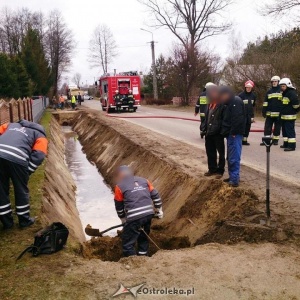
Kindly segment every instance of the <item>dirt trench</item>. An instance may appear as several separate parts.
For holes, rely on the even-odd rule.
[[[76,186],[70,173],[64,161],[64,138],[59,124],[54,117],[52,118],[50,126],[50,132],[48,154],[45,166],[45,180],[42,204],[42,215],[43,223],[49,224],[53,222],[62,222],[69,228],[71,237],[75,240],[81,243],[85,242],[85,238],[80,220],[78,211],[76,207],[75,196]]]
[[[79,111],[73,121],[73,129],[78,133],[79,139],[89,160],[95,164],[109,185],[114,187],[113,172],[118,165],[126,164],[131,166],[137,175],[148,178],[159,191],[163,200],[163,206],[165,215],[163,220],[154,220],[153,225],[152,237],[162,249],[177,249],[212,242],[226,243],[272,241],[280,240],[277,229],[260,225],[260,220],[264,218],[263,213],[257,209],[258,197],[250,190],[240,188],[236,189],[230,188],[220,180],[205,178],[202,174],[206,167],[204,163],[193,164],[195,159],[186,156],[189,152],[189,146],[185,144],[155,133],[150,133],[141,128],[135,129],[126,122],[119,120],[114,120],[85,111]],[[108,249],[120,249],[119,245],[120,241],[118,237],[113,239],[109,238],[94,239],[85,246],[85,254],[89,257],[99,257],[103,259],[117,261],[121,253],[110,256]],[[155,253],[158,249],[154,248],[151,252]]]

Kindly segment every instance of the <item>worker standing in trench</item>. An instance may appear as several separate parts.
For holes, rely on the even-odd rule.
[[[35,220],[30,217],[30,209],[28,183],[29,177],[38,167],[43,161],[46,155],[48,143],[44,129],[41,125],[24,120],[17,123],[8,123],[0,126],[0,219],[4,229],[8,229],[12,228],[14,224],[11,205],[9,197],[10,178],[13,184],[15,197],[16,211],[19,222],[21,228],[27,227],[33,224]]]
[[[114,198],[116,210],[119,217],[124,225],[122,236],[123,253],[125,257],[136,255],[148,256],[149,245],[148,236],[150,232],[151,222],[154,215],[159,218],[163,218],[162,202],[158,192],[157,192],[149,181],[140,177],[134,176],[133,172],[129,166],[122,166],[117,169],[115,180],[117,184],[115,188],[115,196]],[[138,245],[138,251],[136,254],[135,245],[136,241]]]

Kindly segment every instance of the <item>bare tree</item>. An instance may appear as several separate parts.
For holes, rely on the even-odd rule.
[[[224,22],[220,21],[223,11],[233,2],[229,0],[169,0],[138,0],[149,9],[150,13],[154,16],[157,23],[155,27],[166,27],[176,36],[184,47],[194,49],[199,42],[209,37],[223,33],[231,26],[231,22]]]
[[[76,85],[78,88],[79,88],[81,84],[79,83],[81,83],[81,79],[82,77],[80,73],[76,73],[76,75],[75,73],[72,79],[72,80]]]
[[[55,96],[57,93],[58,85],[61,78],[62,73],[68,70],[71,63],[71,58],[72,50],[74,47],[73,35],[71,31],[64,22],[61,13],[57,10],[53,10],[49,15],[46,22],[47,25],[44,37],[47,52],[51,66],[52,72],[53,88],[53,92]]]
[[[273,0],[273,2],[274,3],[265,5],[263,11],[263,15],[275,14],[273,15],[275,15],[290,11],[292,9],[300,8],[300,0],[288,0],[284,1],[280,0]]]
[[[93,34],[92,38],[90,41],[90,46],[89,53],[90,51],[89,61],[92,67],[101,67],[104,74],[108,72],[108,68],[109,64],[113,61],[113,58],[117,56],[116,45],[113,35],[109,27],[105,24],[101,24],[96,27]]]

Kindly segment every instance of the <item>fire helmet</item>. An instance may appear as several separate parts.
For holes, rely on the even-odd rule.
[[[245,82],[245,87],[249,87],[254,88],[255,85],[253,81],[251,80],[249,80]]]
[[[212,86],[217,86],[213,83],[211,82],[207,82],[209,83],[206,83],[205,87],[206,89]]]
[[[271,82],[276,81],[278,81],[279,82],[281,78],[278,76],[274,76],[271,78]]]
[[[119,91],[117,90],[115,90],[115,93],[119,93]]]
[[[291,80],[288,78],[282,78],[279,83],[279,85],[285,85],[289,88],[291,88],[295,89],[293,85],[292,84]]]

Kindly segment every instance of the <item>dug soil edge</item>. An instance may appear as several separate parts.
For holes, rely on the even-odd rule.
[[[223,243],[234,243],[244,240],[251,242],[256,242],[264,240],[275,241],[277,234],[275,230],[257,224],[257,220],[261,214],[256,207],[258,201],[256,195],[250,190],[230,188],[220,180],[205,178],[202,174],[206,165],[196,160],[188,145],[155,133],[147,134],[147,130],[140,128],[136,129],[126,122],[97,115],[89,111],[79,111],[73,121],[73,128],[77,133],[88,159],[95,164],[109,185],[113,187],[113,171],[120,165],[126,164],[131,166],[137,175],[147,177],[158,190],[162,196],[165,215],[164,219],[154,221],[153,229],[171,238],[176,237],[187,237],[192,245],[216,241]]]
[[[83,231],[76,204],[75,195],[76,187],[72,177],[65,163],[64,157],[65,153],[64,138],[59,124],[52,116],[50,127],[50,135],[49,140],[50,140],[47,159],[45,166],[45,179],[42,206],[42,215],[43,223],[48,224],[54,222],[62,222],[69,228],[71,237],[72,237],[82,243],[86,240]]]

